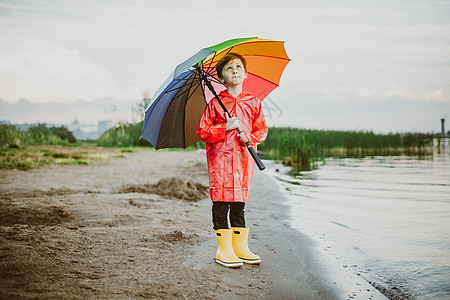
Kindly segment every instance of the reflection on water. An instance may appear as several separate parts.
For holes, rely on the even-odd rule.
[[[329,159],[317,170],[302,173],[296,176],[288,176],[288,169],[275,164],[268,167],[289,192],[292,208],[293,226],[310,235],[319,241],[322,249],[335,256],[346,267],[350,267],[391,299],[450,299],[450,155],[447,140],[438,153],[436,149],[433,155],[425,157],[397,156],[363,158]],[[281,172],[275,172],[276,167]]]

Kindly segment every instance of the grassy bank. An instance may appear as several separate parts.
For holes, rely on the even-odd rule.
[[[30,146],[22,148],[0,148],[0,169],[8,169],[27,170],[36,168],[47,165],[87,165],[101,161],[105,161],[111,158],[124,157],[124,152],[129,152],[129,149],[120,150],[122,149],[105,148],[90,146],[60,146],[45,145],[41,146]]]
[[[110,158],[123,156],[123,152],[128,150],[108,149],[97,147],[97,141],[78,141],[68,129],[64,127],[48,127],[43,124],[32,126],[26,131],[19,130],[15,126],[2,124],[0,127],[0,168],[5,169],[11,169],[26,170],[40,167],[41,166],[55,164],[77,164],[86,165],[94,162],[106,160]]]
[[[276,128],[269,128],[269,133],[267,139],[257,148],[264,154],[264,158],[282,161],[286,165],[292,166],[300,170],[310,170],[316,168],[318,163],[328,157],[358,157],[384,155],[425,155],[432,145],[434,136],[431,134],[415,133],[399,134],[376,134],[372,132],[360,131],[338,131],[310,130],[284,127]]]
[[[145,149],[154,149],[146,140],[139,139],[142,126],[142,122],[139,123],[121,124],[107,131],[97,140],[78,141],[68,129],[64,127],[48,127],[43,124],[32,126],[26,131],[19,130],[13,125],[0,124],[0,169],[11,169],[26,170],[36,168],[47,165],[58,165],[73,164],[86,165],[112,158],[123,157],[128,153]],[[204,147],[204,144],[198,143],[188,148],[188,151]],[[168,151],[174,151],[179,149],[168,149]]]

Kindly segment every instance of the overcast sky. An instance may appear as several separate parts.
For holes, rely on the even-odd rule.
[[[75,115],[83,122],[94,122],[107,116],[96,112],[76,111],[74,103],[104,103],[106,99],[121,109],[140,99],[143,92],[154,93],[176,66],[202,48],[233,38],[254,36],[284,41],[287,52],[292,60],[282,77],[280,86],[265,100],[266,118],[270,126],[288,125],[305,128],[329,129],[370,130],[377,132],[422,131],[440,131],[440,117],[450,114],[450,1],[385,0],[317,1],[203,1],[91,0],[69,1],[43,0],[14,1],[0,0],[0,107],[7,107],[0,117],[15,122],[33,121],[60,122],[62,117],[73,119]],[[36,110],[18,111],[23,105],[13,105],[23,99],[32,103]],[[49,113],[49,108],[58,103],[59,114]],[[61,104],[67,104],[68,111],[63,113]],[[45,106],[47,114],[38,108]]]

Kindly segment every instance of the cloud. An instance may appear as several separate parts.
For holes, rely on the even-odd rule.
[[[92,100],[97,98],[110,96],[123,97],[127,94],[136,94],[136,91],[121,89],[108,69],[100,64],[91,61],[83,57],[77,49],[70,49],[59,42],[47,45],[41,45],[27,44],[20,48],[24,51],[15,52],[11,51],[5,56],[0,57],[0,90],[2,90],[2,98],[8,101],[16,101],[23,97],[33,102],[43,103],[51,101],[62,102],[69,102],[77,99]]]
[[[367,98],[377,96],[378,93],[378,89],[375,87],[372,87],[368,88],[361,88],[356,90],[356,96],[364,98]]]
[[[450,103],[450,97],[445,97],[444,91],[441,89],[436,89],[431,91],[427,91],[422,93],[416,93],[409,91],[406,87],[395,84],[388,89],[384,92],[384,98],[390,98],[397,97],[409,100],[418,101],[428,102],[443,103]],[[362,96],[361,94],[358,96]],[[421,96],[418,95],[421,94]]]
[[[432,91],[424,94],[421,98],[422,101],[426,101],[426,102],[430,101],[441,102],[445,102],[444,99],[444,95],[441,89],[437,89],[437,90]]]
[[[131,102],[126,102],[111,98],[101,98],[91,101],[84,101],[80,100],[72,102],[64,103],[49,102],[47,103],[33,103],[25,99],[21,99],[17,102],[11,103],[0,99],[0,120],[6,120],[12,123],[47,123],[66,124],[71,122],[75,119],[85,124],[92,123],[96,123],[102,120],[110,120],[114,122],[118,122],[137,121],[135,114],[131,111],[135,104]]]
[[[386,98],[397,97],[403,98],[411,100],[416,100],[419,98],[416,94],[409,91],[406,87],[398,85],[399,84],[394,84],[383,93]]]
[[[443,103],[416,101],[399,97],[386,98],[378,97],[368,98],[363,101],[358,98],[349,99],[346,103],[336,101],[332,102],[326,97],[318,94],[298,97],[295,101],[285,102],[274,97],[270,98],[282,111],[281,115],[276,111],[270,115],[266,114],[266,120],[270,126],[289,126],[314,129],[337,130],[370,130],[378,133],[401,132],[440,132],[440,118],[446,114],[450,115],[450,103]]]

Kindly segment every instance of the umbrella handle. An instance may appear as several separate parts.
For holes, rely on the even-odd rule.
[[[213,87],[209,81],[206,77],[202,70],[198,69],[200,73],[200,75],[202,79],[205,83],[208,88],[213,94],[215,98],[216,98],[223,109],[227,115],[231,118],[230,114],[218,96]],[[248,142],[244,144],[248,145],[247,146],[247,148],[253,158],[259,169],[261,171],[265,169],[265,166],[261,160],[258,156],[254,147]],[[239,134],[241,133],[241,130],[238,128],[236,128]]]
[[[264,170],[265,168],[265,166],[257,154],[255,149],[254,148],[250,143],[251,142],[246,142],[247,148],[254,160],[260,171]],[[241,131],[238,126],[236,129],[240,135]]]

